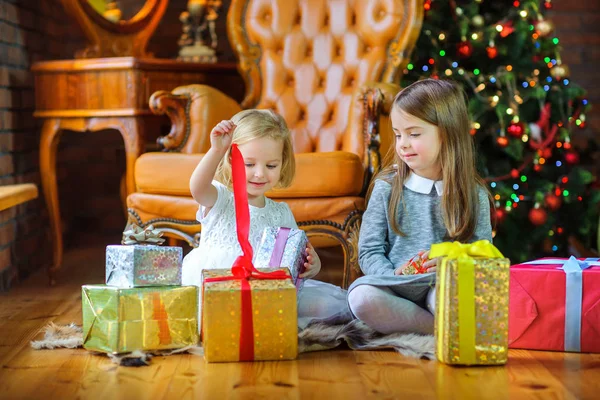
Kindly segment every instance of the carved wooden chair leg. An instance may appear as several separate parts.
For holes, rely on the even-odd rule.
[[[347,289],[353,281],[362,275],[358,262],[358,242],[360,226],[362,215],[358,214],[352,217],[349,221],[347,221],[343,235],[344,239],[342,245],[344,252],[344,269],[343,288]]]

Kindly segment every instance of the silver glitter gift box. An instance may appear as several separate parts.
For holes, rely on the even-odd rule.
[[[303,271],[307,256],[306,249],[308,244],[308,240],[305,232],[299,229],[269,227],[264,229],[262,238],[259,246],[255,253],[253,263],[256,268],[279,268],[284,267],[289,268],[294,283],[299,292],[303,285],[304,280],[298,277]]]
[[[125,288],[148,286],[181,285],[182,247],[146,245],[109,245],[106,249],[106,277],[105,281],[107,285]]]

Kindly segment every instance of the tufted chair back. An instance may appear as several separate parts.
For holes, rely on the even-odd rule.
[[[188,85],[153,93],[148,104],[155,114],[167,114],[172,122],[170,134],[158,139],[167,152],[145,153],[136,161],[135,174],[137,191],[127,197],[129,220],[143,227],[152,224],[174,238],[183,238],[192,246],[198,246],[202,226],[196,219],[198,205],[190,195],[189,178],[210,145],[209,132],[220,120],[229,118],[243,108],[271,108],[283,116],[292,131],[296,165],[295,179],[289,187],[268,191],[267,197],[287,203],[300,229],[304,230],[315,248],[341,245],[344,256],[341,286],[346,287],[361,274],[358,265],[358,236],[363,213],[366,207],[365,193],[371,178],[381,167],[380,149],[388,149],[393,136],[390,131],[389,114],[394,96],[400,89],[398,82],[419,34],[423,16],[423,0],[231,0],[227,18],[228,38],[239,59],[238,68],[245,81],[246,95],[241,105],[210,85]]]
[[[367,151],[361,108],[352,104],[355,91],[367,82],[394,82],[408,61],[404,53],[411,50],[419,31],[418,17],[422,12],[422,0],[232,0],[227,22],[229,40],[240,61],[240,70],[245,81],[247,91],[242,108],[271,108],[282,115],[292,131],[295,153],[344,150],[356,154],[363,160]]]

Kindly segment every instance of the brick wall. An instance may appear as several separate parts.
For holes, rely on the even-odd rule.
[[[34,105],[34,91],[33,76],[29,69],[35,61],[72,58],[75,51],[83,46],[83,39],[80,30],[65,14],[59,1],[0,0],[0,185],[29,182],[34,183],[41,189],[39,198],[8,210],[0,212],[0,290],[6,290],[14,282],[27,276],[35,270],[49,265],[51,258],[47,214],[41,188],[39,169],[40,122],[33,117]],[[116,203],[120,227],[124,222],[118,197],[118,181],[122,171],[114,172],[114,166],[118,166],[114,154],[120,141],[118,134],[83,142],[75,133],[64,133],[59,151],[58,178],[67,238],[75,235],[75,227],[82,225],[78,222],[92,214],[96,219],[110,223],[111,218],[101,218],[102,213],[106,213],[106,205],[98,206],[98,200],[117,198],[108,202]],[[99,155],[94,157],[89,155],[92,149],[99,149]],[[97,191],[87,181],[94,181]],[[85,180],[79,171],[86,171]],[[102,179],[107,175],[114,177]]]
[[[32,115],[34,104],[34,92],[32,76],[28,69],[32,62],[39,59],[60,57],[65,55],[64,50],[68,51],[68,43],[64,39],[64,21],[61,17],[59,7],[42,2],[46,6],[32,7],[21,7],[17,1],[0,0],[0,185],[28,182],[40,184],[38,155],[39,143],[39,127]],[[47,242],[47,220],[42,199],[38,199],[0,213],[0,289],[6,289],[17,276],[25,276],[31,271],[44,264],[50,254]]]
[[[552,0],[552,7],[545,15],[553,22],[555,27],[554,35],[559,38],[559,44],[562,48],[561,55],[562,62],[570,68],[570,79],[588,91],[588,98],[593,107],[586,115],[586,127],[582,130],[578,129],[573,137],[573,141],[576,147],[585,148],[590,139],[600,148],[600,76],[597,71],[600,64],[600,0],[584,0],[580,1],[562,0]],[[596,152],[595,157],[587,161],[596,173],[600,175],[600,153]]]

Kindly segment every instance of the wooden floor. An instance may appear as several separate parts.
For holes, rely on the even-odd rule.
[[[41,272],[15,287],[8,293],[0,294],[0,399],[154,399],[298,398],[333,399],[375,398],[510,399],[587,399],[600,398],[600,355],[511,351],[508,365],[504,367],[459,368],[446,366],[436,362],[406,358],[391,351],[359,352],[340,350],[303,354],[295,361],[216,364],[206,364],[202,357],[186,354],[152,359],[152,365],[145,367],[118,367],[105,356],[92,355],[82,349],[32,350],[28,342],[39,337],[39,330],[51,321],[61,324],[72,322],[81,323],[80,285],[86,283],[101,283],[103,279],[104,248],[97,247],[72,250],[66,253],[65,267],[56,287],[48,287],[45,275]]]

